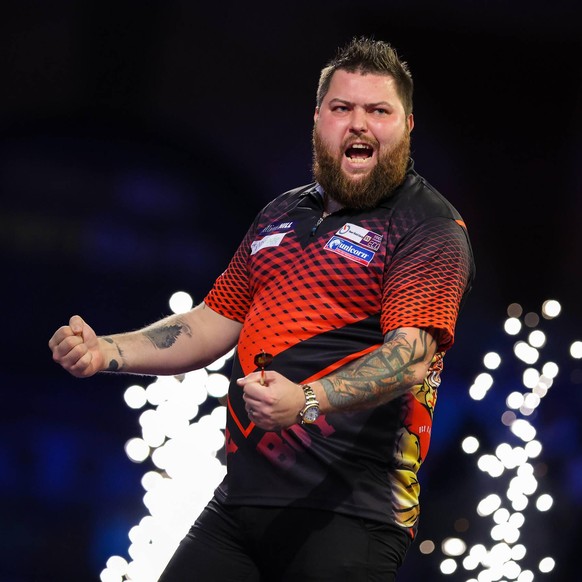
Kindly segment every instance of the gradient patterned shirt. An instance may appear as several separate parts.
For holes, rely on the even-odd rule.
[[[315,183],[281,194],[259,213],[232,259],[204,300],[211,309],[243,324],[235,355],[229,392],[226,440],[227,476],[215,493],[226,503],[244,505],[311,507],[402,525],[414,536],[419,512],[419,491],[417,472],[427,453],[444,352],[452,345],[459,308],[473,278],[474,266],[467,230],[457,210],[410,167],[404,183],[377,207],[370,210],[341,209],[324,217],[322,198]],[[385,334],[400,327],[416,327],[429,330],[440,346],[425,381],[398,399],[369,410],[321,415],[314,425],[294,425],[282,431],[262,431],[249,420],[236,379],[255,370],[254,356],[262,350],[275,355],[270,367],[298,384],[314,381],[381,346]]]

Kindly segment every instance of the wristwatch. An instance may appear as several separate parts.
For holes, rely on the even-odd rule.
[[[320,414],[319,403],[313,390],[309,385],[301,385],[305,395],[305,407],[298,413],[301,420],[301,424],[311,424],[316,421]]]

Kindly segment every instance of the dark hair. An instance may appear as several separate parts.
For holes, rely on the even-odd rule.
[[[387,42],[374,40],[364,37],[352,39],[347,45],[338,49],[337,54],[321,71],[318,87],[316,105],[320,107],[325,96],[328,92],[333,74],[338,70],[344,70],[351,73],[390,75],[395,80],[397,92],[402,102],[406,115],[410,114],[412,110],[413,81],[407,63],[400,59],[395,49]]]

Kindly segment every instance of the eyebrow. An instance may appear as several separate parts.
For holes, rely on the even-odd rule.
[[[363,107],[369,108],[381,106],[386,106],[390,107],[394,106],[389,102],[385,101],[379,101],[381,102],[365,103]],[[354,103],[348,100],[340,98],[334,98],[329,101],[330,105],[335,102],[339,102],[348,105],[354,105]]]

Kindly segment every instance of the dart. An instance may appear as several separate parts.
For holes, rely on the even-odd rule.
[[[265,352],[263,349],[261,352],[255,356],[254,360],[254,364],[261,370],[260,384],[265,386],[265,367],[271,363],[273,359],[273,355]]]

